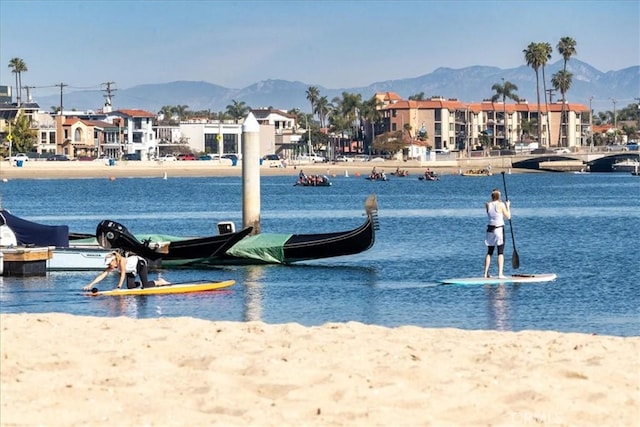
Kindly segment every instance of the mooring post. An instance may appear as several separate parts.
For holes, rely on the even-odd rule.
[[[251,226],[253,229],[252,234],[259,234],[261,230],[260,225],[260,212],[261,208],[260,187],[260,154],[259,125],[254,115],[250,112],[244,121],[243,128],[242,157],[242,179],[243,201],[243,228]]]

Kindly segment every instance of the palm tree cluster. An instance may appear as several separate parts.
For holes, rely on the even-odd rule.
[[[173,124],[194,118],[205,118],[209,120],[227,120],[232,119],[237,123],[249,113],[250,107],[243,101],[232,100],[232,104],[227,105],[226,110],[217,113],[209,110],[190,111],[188,105],[168,105],[164,106],[158,111],[158,115],[163,116],[159,123],[169,124]]]
[[[570,37],[562,37],[556,46],[559,54],[563,57],[564,62],[563,69],[552,75],[551,82],[553,88],[561,93],[562,97],[562,104],[561,123],[557,145],[562,146],[567,145],[565,128],[566,124],[565,103],[566,105],[566,94],[570,88],[572,83],[573,74],[567,70],[567,64],[571,57],[577,54],[576,45],[576,41]],[[546,83],[545,67],[551,58],[552,48],[550,44],[546,42],[531,42],[523,51],[527,65],[534,69],[536,77],[536,87],[538,111],[538,118],[541,117],[540,90],[539,73],[542,69],[543,82],[545,101],[545,107],[548,107]],[[542,134],[541,121],[537,119],[537,132],[539,141]],[[549,117],[547,114],[547,127],[549,130]]]
[[[17,104],[20,106],[21,102],[22,80],[21,79],[23,72],[27,72],[28,70],[27,66],[23,59],[17,57],[13,57],[9,62],[8,66],[11,70],[11,72],[15,74],[16,80],[17,100]]]

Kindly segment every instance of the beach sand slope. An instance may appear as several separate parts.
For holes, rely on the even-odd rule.
[[[627,338],[537,331],[508,332],[429,329],[409,326],[389,328],[350,322],[307,327],[292,323],[273,325],[257,322],[215,322],[189,318],[136,319],[87,317],[64,314],[4,314],[0,316],[1,383],[0,394],[0,425],[5,426],[210,426],[637,426],[640,419],[640,337]]]

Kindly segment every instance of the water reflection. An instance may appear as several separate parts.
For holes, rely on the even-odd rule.
[[[258,321],[262,320],[262,304],[263,284],[261,281],[265,275],[265,266],[257,265],[255,266],[247,266],[244,270],[243,278],[244,290],[244,307],[243,317],[244,321]]]
[[[489,329],[492,329],[502,331],[513,331],[511,301],[512,296],[510,291],[505,284],[494,285],[489,285],[485,286],[485,293],[487,297],[487,304],[489,320],[490,322]],[[510,288],[513,290],[516,288]]]

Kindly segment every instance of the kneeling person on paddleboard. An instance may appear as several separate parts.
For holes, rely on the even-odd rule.
[[[504,278],[503,270],[504,266],[504,248],[505,244],[504,237],[504,218],[511,219],[510,207],[510,203],[507,199],[506,203],[501,201],[501,194],[498,188],[492,190],[491,197],[491,201],[486,202],[486,210],[488,218],[488,224],[485,239],[485,243],[488,248],[485,258],[484,269],[484,277],[489,278],[489,269],[491,261],[491,257],[494,252],[494,248],[497,247],[498,253],[498,270],[499,278]]]
[[[154,281],[148,281],[148,268],[146,259],[142,257],[135,255],[124,256],[117,252],[112,252],[105,257],[106,269],[101,273],[90,283],[83,288],[84,291],[92,290],[93,286],[103,280],[112,271],[118,271],[120,275],[116,289],[120,289],[126,279],[128,289],[140,287],[145,288],[168,285],[170,283],[160,277]],[[136,275],[140,277],[140,282],[136,282]]]

